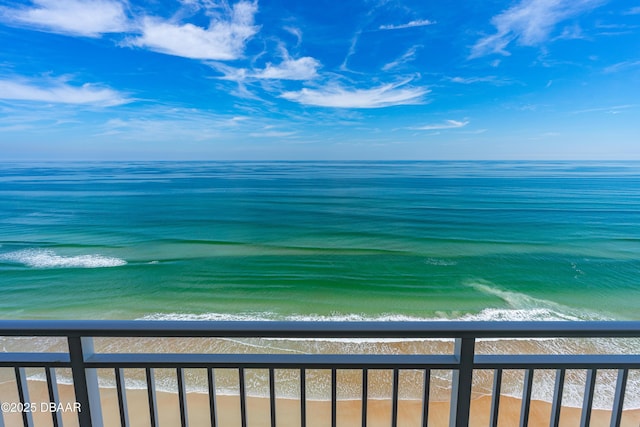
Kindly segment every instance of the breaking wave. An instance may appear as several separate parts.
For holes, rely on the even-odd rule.
[[[124,265],[128,263],[123,259],[96,254],[92,254],[71,256],[64,256],[56,254],[53,250],[45,249],[25,249],[23,250],[0,254],[0,261],[19,263],[34,268],[97,268],[116,267]]]

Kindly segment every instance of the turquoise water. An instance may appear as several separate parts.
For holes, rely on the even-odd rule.
[[[46,318],[311,319],[640,319],[640,163],[626,162],[211,162],[144,162],[132,163],[0,164],[0,317],[5,318]]]

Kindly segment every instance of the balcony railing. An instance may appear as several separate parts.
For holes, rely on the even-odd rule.
[[[388,370],[391,374],[391,427],[398,426],[399,396],[399,372],[406,370],[422,371],[422,426],[429,425],[430,373],[434,370],[452,371],[449,425],[458,427],[469,426],[474,371],[493,371],[490,425],[497,426],[503,374],[507,370],[525,370],[519,425],[528,425],[533,379],[538,370],[556,370],[555,382],[549,426],[559,426],[566,370],[585,370],[584,395],[581,413],[581,427],[590,425],[597,370],[617,370],[610,425],[620,426],[625,397],[640,394],[640,390],[628,390],[627,384],[630,370],[640,370],[640,354],[636,351],[629,354],[476,354],[476,343],[482,339],[595,338],[640,339],[640,322],[197,322],[175,321],[0,321],[0,337],[61,337],[67,342],[68,352],[0,352],[0,368],[13,368],[19,402],[13,407],[28,408],[30,404],[27,368],[39,368],[45,371],[49,401],[59,405],[56,369],[70,368],[76,401],[81,409],[77,414],[80,427],[103,427],[103,421],[97,369],[108,369],[114,372],[121,426],[129,426],[124,370],[128,368],[144,369],[150,424],[155,427],[159,424],[154,369],[165,368],[175,369],[181,425],[188,426],[188,403],[184,369],[197,368],[206,369],[211,426],[216,426],[220,409],[216,404],[215,368],[233,369],[238,375],[241,425],[246,427],[248,416],[245,369],[264,369],[268,374],[271,427],[276,427],[276,371],[286,369],[299,371],[300,426],[307,426],[307,370],[322,369],[331,371],[331,426],[337,426],[338,372],[342,370],[358,370],[362,372],[362,426],[367,426],[368,372],[372,370]],[[94,351],[94,338],[210,338],[348,339],[361,338],[451,339],[455,342],[451,354],[301,354],[155,353]],[[34,426],[34,420],[31,411],[23,411],[21,416],[24,426]],[[51,411],[53,427],[63,426],[60,412]],[[0,427],[5,425],[4,414],[0,419]]]

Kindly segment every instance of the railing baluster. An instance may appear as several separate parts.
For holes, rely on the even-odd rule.
[[[149,409],[150,419],[150,423],[151,427],[157,427],[159,421],[158,416],[157,398],[156,394],[155,379],[155,373],[153,368],[146,368],[146,376],[147,390]]]
[[[425,369],[424,372],[423,386],[422,407],[422,427],[428,427],[429,410],[430,392],[431,373],[430,369]]]
[[[529,369],[525,371],[524,384],[521,409],[520,426],[523,427],[527,427],[529,418],[532,390],[534,371],[533,369]]]
[[[121,427],[129,427],[128,410],[127,400],[126,395],[126,386],[124,380],[124,370],[121,368],[116,368],[115,371],[116,386],[120,417]]]
[[[367,427],[367,415],[368,393],[368,369],[364,368],[362,371],[362,416],[361,414],[362,422],[362,427]]]
[[[22,403],[23,407],[30,402],[26,375],[25,368],[14,367],[19,400]],[[32,413],[29,411],[21,411],[24,427],[32,427],[34,426]]]
[[[611,423],[611,427],[616,427],[620,426],[621,421],[625,395],[626,387],[628,376],[628,369],[620,369],[618,372],[614,402],[612,410]]]
[[[301,427],[306,427],[306,371],[303,367],[300,371],[300,401],[301,406],[300,410],[301,416]]]
[[[57,405],[60,403],[59,396],[56,373],[55,372],[55,368],[51,367],[47,367],[45,370],[46,380],[47,384],[49,401]],[[51,411],[53,427],[62,427],[62,411]]]
[[[187,403],[186,382],[185,384],[184,368],[177,368],[176,373],[177,373],[178,391],[179,404],[181,425],[183,427],[187,427],[188,425]]]
[[[211,427],[217,427],[218,423],[217,417],[216,392],[216,384],[214,368],[207,368],[207,377],[209,397],[210,416],[211,422]]]
[[[399,376],[399,369],[393,369],[392,392],[392,408],[391,423],[392,427],[397,427],[398,415],[398,410]]]
[[[70,360],[76,401],[80,404],[81,409],[78,413],[79,424],[83,427],[102,427],[103,423],[99,387],[98,389],[97,374],[95,369],[86,369],[84,363],[85,353],[90,356],[93,352],[93,341],[91,337],[67,336]]]
[[[271,427],[276,427],[276,404],[275,381],[275,376],[274,369],[270,367],[269,372],[269,385],[270,405]]]
[[[597,370],[595,369],[589,369],[587,372],[587,376],[585,384],[585,390],[582,411],[580,426],[583,427],[588,427],[590,423],[591,413],[596,380]]]
[[[558,427],[559,425],[562,405],[563,389],[564,389],[565,373],[565,369],[558,369],[556,372],[556,377],[554,389],[554,393],[552,406],[550,423],[550,427]]]
[[[619,426],[622,419],[622,410],[624,407],[624,398],[625,392],[627,388],[627,379],[629,376],[629,369],[618,369],[618,379],[616,382],[616,392],[615,396],[613,400],[613,408],[611,411],[611,427],[615,427]]]
[[[456,338],[454,352],[459,362],[459,368],[453,371],[452,389],[452,393],[450,415],[450,427],[468,427],[469,421],[474,358],[475,338],[471,337],[465,337],[463,338]]]
[[[240,367],[239,370],[239,383],[240,403],[241,419],[241,423],[242,427],[247,427],[247,419],[246,400],[245,381],[244,368]]]
[[[331,427],[337,427],[337,371],[334,367],[331,371]]]
[[[495,369],[494,372],[492,395],[491,407],[490,422],[490,427],[497,427],[499,414],[499,409],[501,388],[502,376],[503,372],[502,369]]]

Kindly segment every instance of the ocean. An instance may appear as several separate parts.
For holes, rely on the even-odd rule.
[[[0,168],[0,317],[7,319],[354,319],[465,319],[488,320],[601,319],[640,320],[640,162],[139,162],[135,163],[3,163]]]
[[[640,320],[640,162],[500,162],[248,162],[0,163],[0,317],[7,319],[342,320]],[[285,342],[232,342],[232,351],[271,348],[287,351],[318,350],[318,343]],[[348,345],[358,351],[412,351],[424,343],[355,342]],[[515,342],[510,343],[514,352],[533,345],[532,351],[565,351],[568,345]],[[608,351],[612,345],[606,341],[583,344],[587,352]],[[637,351],[639,343],[614,344],[613,351]],[[552,375],[538,393],[544,398],[553,387]],[[326,341],[320,351],[336,351],[335,344]],[[640,395],[627,402],[640,407]],[[515,396],[522,381],[512,381]],[[606,387],[615,385],[614,374]]]

